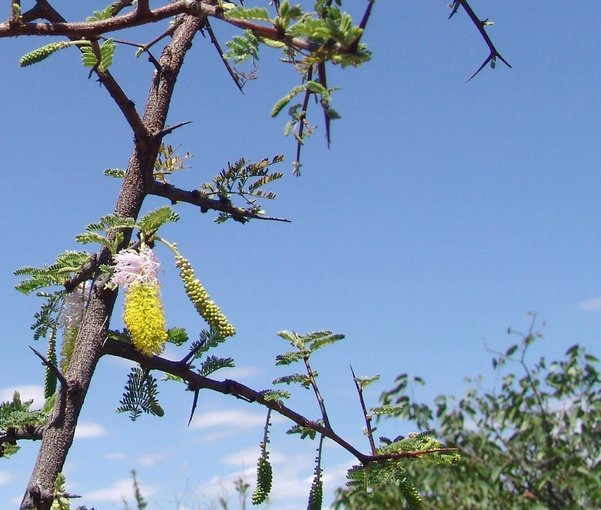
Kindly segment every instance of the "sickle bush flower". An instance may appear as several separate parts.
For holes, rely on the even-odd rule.
[[[160,296],[160,288],[157,276],[160,266],[159,262],[151,249],[143,245],[139,252],[132,250],[123,250],[115,256],[115,267],[111,281],[125,288],[125,300],[123,317],[125,324],[131,335],[132,341],[137,350],[147,356],[160,353],[163,349],[167,339],[166,323]]]

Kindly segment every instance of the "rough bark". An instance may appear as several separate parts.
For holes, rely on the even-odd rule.
[[[52,493],[57,475],[61,472],[71,446],[80,413],[106,338],[117,291],[105,289],[106,279],[101,277],[94,283],[69,366],[66,375],[67,385],[61,389],[48,424],[44,430],[40,450],[21,505],[20,510],[50,510],[53,498]],[[160,69],[154,74],[147,100],[143,121],[146,130],[145,134],[136,133],[135,146],[129,161],[127,173],[114,210],[124,216],[137,218],[151,181],[153,169],[161,141],[161,132],[164,128],[175,83],[186,53],[194,36],[205,20],[201,17],[183,16],[178,21],[170,43],[166,46],[159,61]],[[101,252],[99,259],[109,257],[108,252]],[[128,234],[124,243],[130,242]]]

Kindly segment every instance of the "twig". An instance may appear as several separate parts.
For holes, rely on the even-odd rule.
[[[57,377],[61,384],[61,390],[65,392],[68,387],[68,381],[59,369],[53,362],[49,360],[38,351],[34,348],[30,346],[30,348],[34,353],[36,355],[41,359],[43,364],[49,368]]]
[[[160,139],[167,135],[171,133],[175,130],[179,128],[189,124],[193,122],[191,121],[184,121],[173,125],[167,126],[158,132],[153,134],[152,137],[154,139]]]
[[[453,9],[449,17],[450,18],[455,14],[460,6],[462,6],[482,36],[489,49],[489,55],[478,69],[470,77],[467,81],[471,80],[488,64],[496,61],[497,58],[510,68],[511,66],[502,56],[498,51],[486,31],[485,28],[487,20],[480,20],[469,4],[467,0],[454,0],[452,5]]]
[[[243,84],[240,79],[239,75],[231,66],[227,60],[224,56],[223,51],[216,37],[208,20],[208,18],[205,24],[205,28],[209,34],[210,39],[212,43],[216,49],[227,71],[236,85],[240,92],[244,93],[243,88]]]
[[[309,379],[318,403],[322,416],[325,426],[329,429],[331,429],[331,425],[327,413],[324,400],[319,390],[315,376],[315,374],[312,369],[309,363],[309,357],[305,356],[303,359]]]
[[[370,444],[372,455],[376,455],[377,451],[374,439],[373,429],[371,425],[372,416],[368,413],[363,394],[363,390],[358,382],[352,366],[350,368],[357,391],[365,420],[366,424],[367,434]]]

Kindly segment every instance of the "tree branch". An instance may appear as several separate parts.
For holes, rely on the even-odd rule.
[[[264,216],[256,213],[249,210],[237,207],[223,200],[209,198],[196,190],[189,191],[177,188],[170,184],[157,181],[153,181],[149,186],[148,193],[152,195],[159,196],[169,199],[172,203],[183,202],[198,206],[203,213],[213,210],[230,214],[235,220],[243,223],[251,219],[285,222],[291,222],[288,219]]]
[[[187,382],[190,389],[196,392],[202,389],[208,389],[226,395],[231,395],[249,402],[256,402],[288,418],[298,425],[312,429],[333,441],[357,458],[363,465],[379,461],[418,457],[429,454],[456,452],[457,448],[440,448],[425,450],[405,451],[386,454],[369,455],[361,452],[333,431],[331,427],[322,425],[315,421],[308,419],[285,405],[280,401],[268,399],[264,394],[236,381],[228,379],[219,381],[205,377],[190,369],[188,364],[180,361],[172,361],[159,356],[147,357],[137,351],[133,345],[108,338],[104,345],[102,354],[115,356],[136,362],[146,369],[157,370],[179,377]]]
[[[488,64],[496,61],[497,58],[510,68],[511,66],[502,56],[498,51],[485,29],[488,20],[480,20],[471,7],[467,0],[454,0],[452,7],[452,11],[449,17],[450,18],[457,12],[460,6],[462,6],[478,30],[489,49],[489,55],[477,70],[470,77],[467,81],[471,80]]]

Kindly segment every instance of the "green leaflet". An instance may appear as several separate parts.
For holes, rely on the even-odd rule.
[[[226,60],[233,60],[237,65],[242,63],[247,60],[258,60],[258,56],[260,39],[249,30],[245,30],[242,35],[236,36],[226,43],[228,51],[222,55]]]
[[[90,22],[103,20],[112,17],[114,13],[114,5],[112,4],[99,11],[93,11],[92,15],[87,17],[86,20]]]
[[[111,39],[107,39],[100,46],[100,60],[97,56],[91,45],[84,46],[82,49],[82,61],[83,65],[99,71],[100,72],[105,72],[112,63],[116,47],[115,42]]]
[[[276,102],[272,109],[271,114],[272,117],[276,117],[292,100],[296,96],[300,93],[306,91],[306,85],[298,85],[291,89],[286,95]]]
[[[243,158],[233,163],[228,163],[227,169],[223,169],[213,178],[211,182],[203,183],[199,190],[203,195],[231,203],[231,196],[236,195],[246,201],[246,211],[252,214],[261,215],[263,211],[257,202],[259,200],[272,200],[276,198],[276,192],[263,190],[262,188],[283,177],[283,173],[271,170],[272,166],[283,161],[284,157],[279,154],[271,158],[265,158],[259,161],[251,162]],[[238,221],[248,221],[247,218],[234,217],[231,213],[221,212],[216,220],[219,224],[233,217]]]
[[[240,6],[228,10],[224,13],[226,18],[244,19],[252,19],[266,21],[270,21],[270,17],[268,11],[264,8],[255,7],[253,8],[245,8]]]
[[[163,206],[146,214],[142,218],[137,221],[136,226],[145,234],[154,232],[167,222],[177,222],[179,219],[179,215],[172,210],[169,206]]]
[[[62,285],[73,273],[78,271],[89,258],[89,254],[85,252],[67,251],[59,255],[52,265],[40,268],[30,267],[22,267],[14,271],[14,274],[18,276],[29,276],[29,278],[23,280],[15,286],[18,291],[27,294],[45,287],[57,285]]]

